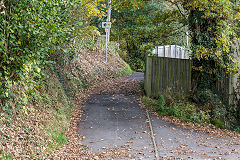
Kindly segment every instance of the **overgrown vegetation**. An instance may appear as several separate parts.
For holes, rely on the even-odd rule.
[[[218,122],[218,120],[224,121],[229,129],[237,126],[239,117],[234,113],[239,110],[239,107],[229,105],[228,97],[227,93],[223,92],[224,88],[217,87],[220,81],[239,73],[239,64],[233,57],[232,44],[234,39],[239,38],[238,29],[239,31],[240,9],[239,2],[229,0],[223,1],[203,1],[199,0],[193,1],[184,1],[181,0],[172,2],[176,5],[182,6],[182,12],[185,16],[188,27],[190,31],[191,39],[191,48],[193,51],[192,60],[193,58],[193,74],[192,78],[193,84],[192,91],[196,102],[200,105],[204,105],[204,109],[210,109],[213,117],[213,121]]]
[[[12,160],[13,159],[11,155],[0,155],[1,157],[0,156],[1,160]]]
[[[85,89],[97,82],[109,78],[126,75],[133,72],[130,68],[118,55],[119,50],[113,41],[109,43],[109,63],[105,64],[104,41],[97,28],[89,24],[90,20],[93,16],[100,17],[105,16],[105,12],[100,11],[97,6],[100,1],[79,0],[41,1],[30,0],[10,1],[4,0],[0,5],[0,59],[0,125],[0,159],[46,159],[54,151],[69,141],[66,132],[69,126],[72,113],[78,103],[77,98],[81,90]]]
[[[234,130],[238,128],[239,124],[239,104],[229,104],[228,96],[229,92],[226,93],[224,86],[219,87],[219,82],[224,81],[225,82],[228,78],[239,73],[239,62],[235,59],[233,59],[233,50],[232,45],[234,40],[239,39],[239,34],[240,6],[238,1],[227,0],[223,1],[218,1],[196,0],[192,1],[180,0],[167,0],[167,4],[172,8],[170,11],[171,13],[178,12],[178,14],[174,14],[178,17],[178,21],[189,33],[189,46],[192,51],[193,70],[192,77],[192,90],[190,98],[192,102],[189,104],[195,104],[192,106],[199,106],[194,108],[199,108],[201,105],[201,111],[208,112],[210,116],[210,122],[219,126]],[[160,112],[164,113],[167,108],[167,114],[179,117],[179,110],[175,107],[169,104]],[[180,104],[181,111],[188,113]],[[183,100],[182,100],[186,107],[190,105]],[[180,117],[181,118],[189,120],[185,115]],[[239,96],[239,93],[235,92],[235,97]],[[179,105],[179,101],[176,101],[175,106]],[[172,17],[170,13],[168,18]]]
[[[182,45],[186,46],[185,35],[185,29],[182,21],[178,18],[180,13],[178,12],[176,8],[172,8],[167,2],[163,0],[159,1],[139,0],[130,1],[130,0],[114,2],[113,0],[112,20],[111,39],[119,44],[120,52],[121,57],[136,71],[143,71],[144,67],[145,59],[145,54],[151,53],[151,49],[158,45],[175,44]],[[101,29],[100,22],[105,21],[102,19],[94,18],[92,23],[99,27],[100,31]]]
[[[210,122],[221,128],[227,128],[239,130],[238,126],[240,117],[240,111],[239,106],[228,106],[220,92],[216,90],[216,82],[223,79],[228,73],[235,74],[240,71],[231,55],[232,51],[231,44],[234,39],[239,38],[240,28],[239,30],[240,9],[239,2],[230,0],[219,1],[197,0],[190,1],[184,0],[113,0],[111,40],[115,42],[109,42],[109,64],[104,62],[104,44],[103,29],[100,28],[101,22],[105,20],[107,13],[107,0],[60,0],[56,1],[40,0],[2,0],[0,4],[0,60],[0,127],[4,128],[0,135],[0,153],[1,159],[19,158],[24,159],[46,159],[50,153],[68,141],[65,134],[79,91],[87,88],[97,82],[110,77],[114,78],[132,73],[131,67],[135,70],[143,71],[146,54],[150,53],[153,47],[159,45],[173,44],[186,46],[185,35],[189,31],[190,48],[194,51],[192,57],[194,65],[192,103],[185,100],[170,100],[162,95],[158,101],[147,98],[143,99],[148,106],[153,106],[160,114],[176,116],[186,121]],[[130,66],[120,59],[119,54]],[[18,150],[19,146],[24,146]],[[10,148],[6,143],[10,144]]]
[[[73,12],[73,8],[80,4],[76,1],[31,1],[20,0],[22,1],[5,1],[1,2],[0,27],[0,104],[0,111],[1,117],[0,122],[2,130],[0,138],[1,138],[0,148],[3,152],[1,159],[21,158],[30,159],[45,157],[55,149],[51,146],[58,146],[59,141],[47,131],[64,133],[69,122],[69,118],[73,104],[65,95],[57,78],[49,68],[54,62],[49,58],[53,53],[64,49],[64,43],[70,43],[76,22],[69,20]],[[54,116],[61,115],[61,117]]]
[[[4,9],[3,8],[4,13],[0,15],[1,27],[0,26],[1,45],[0,49],[1,61],[0,65],[1,85],[1,89],[0,93],[2,106],[3,104],[5,108],[11,108],[8,102],[9,101],[15,102],[15,97],[9,91],[15,86],[21,86],[26,89],[21,91],[21,96],[27,95],[29,92],[34,94],[34,90],[39,84],[39,80],[45,75],[40,71],[43,69],[51,62],[48,58],[51,54],[57,50],[61,50],[62,48],[63,42],[70,42],[70,38],[75,24],[68,25],[68,20],[71,15],[72,7],[76,6],[77,2],[71,1],[66,2],[66,1],[51,2],[45,1],[27,1],[23,0],[21,1],[3,1]],[[27,102],[26,97],[20,99],[24,105]]]
[[[211,110],[204,107],[200,107],[196,104],[183,99],[178,100],[170,98],[167,98],[162,95],[158,99],[154,99],[147,97],[143,97],[142,101],[148,109],[149,109],[158,113],[159,115],[164,116],[173,116],[179,118],[184,121],[187,122],[208,123],[208,124],[212,123],[214,125],[219,128],[225,129],[226,127],[225,123],[223,119],[218,118],[218,113],[214,112]]]

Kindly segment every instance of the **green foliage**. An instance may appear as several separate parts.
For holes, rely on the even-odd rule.
[[[128,64],[125,65],[127,66],[123,69],[122,70],[122,71],[115,74],[114,77],[114,78],[121,77],[125,76],[130,75],[133,73],[134,73],[134,72]]]
[[[64,145],[62,144],[67,143],[67,138],[62,134],[64,133],[54,133],[52,136],[55,141],[61,145]]]
[[[167,104],[165,99],[163,95],[162,95],[157,99],[153,99],[146,97],[143,98],[142,101],[148,109],[156,111],[159,114],[165,116],[173,116],[182,119],[183,121],[190,122],[207,123],[211,123],[217,127],[223,129],[224,129],[228,126],[225,125],[224,115],[223,114],[214,112],[215,109],[202,110],[194,104],[183,100],[174,100]],[[235,128],[236,131],[239,128]]]
[[[240,127],[236,127],[234,130],[235,132],[240,133]]]
[[[10,154],[6,155],[4,154],[2,150],[0,150],[0,160],[13,160],[13,158]]]
[[[144,81],[140,81],[139,84],[141,90],[144,90]]]
[[[48,147],[47,149],[49,153],[50,151],[50,153],[54,151],[60,147],[58,146],[62,146],[69,141],[67,139],[66,137],[63,133],[55,131],[50,131],[50,133],[52,136],[51,138],[53,139],[48,143],[47,147]]]
[[[210,116],[211,113],[211,110],[204,111],[200,110],[201,122],[206,122],[210,123],[211,118],[211,114]]]
[[[170,105],[168,113],[170,115],[172,115],[179,118],[183,119],[185,121],[191,121],[196,119],[192,119],[194,118],[193,117],[195,118],[196,116],[195,117],[196,111],[196,106],[192,105],[194,104],[185,103],[181,101],[176,101],[178,102],[174,102],[171,104]]]
[[[5,100],[13,99],[12,95],[10,95],[10,90],[15,86],[23,86],[25,89],[21,96],[27,95],[29,93],[33,93],[44,74],[41,70],[42,70],[51,62],[48,57],[51,56],[51,53],[61,49],[64,43],[69,42],[72,36],[71,34],[74,30],[74,24],[68,25],[69,21],[68,18],[71,17],[71,8],[77,4],[77,1],[73,0],[69,1],[62,0],[58,1],[46,1],[48,0],[38,1],[31,0],[9,1],[3,1],[6,8],[4,10],[5,14],[0,14],[0,56],[1,60],[0,65],[0,98],[3,105]],[[26,101],[24,98],[24,104]]]
[[[240,17],[239,14],[239,4],[235,3],[231,0],[219,1],[205,1],[199,0],[186,2],[185,0],[179,0],[173,3],[177,5],[182,5],[185,10],[187,16],[186,20],[191,34],[191,48],[193,51],[193,68],[194,74],[193,78],[197,80],[197,88],[205,88],[209,89],[213,92],[215,85],[216,81],[221,80],[222,77],[226,75],[223,73],[237,73],[238,69],[234,63],[235,63],[231,55],[231,47],[233,39],[237,36],[237,31]]]
[[[227,78],[229,74],[233,75],[239,72],[239,68],[236,61],[232,56],[232,43],[234,39],[239,38],[240,5],[238,1],[227,0],[221,1],[195,0],[193,1],[179,0],[167,0],[172,4],[176,6],[182,14],[188,27],[190,33],[191,49],[193,52],[192,56],[193,64],[193,71],[192,75],[193,83],[193,89],[194,99],[199,103],[204,104],[204,110],[211,110],[211,119],[218,124],[219,119],[224,121],[234,119],[236,119],[235,113],[230,111],[230,106],[225,105],[224,103],[228,103],[225,96],[229,96],[228,93],[221,93],[224,88],[220,89],[216,87],[218,82],[225,78]],[[221,123],[219,126],[224,127]]]
[[[163,116],[173,116],[181,119],[187,122],[194,122],[205,123],[205,122],[209,123],[211,119],[210,111],[203,111],[198,109],[195,104],[181,100],[177,100],[173,101],[168,104],[167,104],[165,99],[163,95],[161,95],[158,100],[145,97],[144,97],[142,101],[148,109],[154,110],[155,111],[159,114]]]
[[[0,160],[13,160],[12,156],[10,155],[5,155],[1,157],[0,156]]]
[[[142,101],[145,105],[147,109],[151,110],[156,111],[156,107],[157,109],[159,105],[158,105],[157,101],[148,97],[144,97],[142,100]]]
[[[160,112],[164,114],[166,111],[166,107],[165,109],[166,105],[165,99],[163,95],[160,95],[158,103],[158,107],[156,108],[158,112]]]
[[[112,19],[111,40],[118,42],[122,53],[119,53],[127,63],[130,64],[131,68],[136,71],[142,71],[144,67],[145,59],[145,55],[151,52],[151,51],[156,45],[175,44],[184,45],[185,33],[183,32],[184,28],[182,23],[180,22],[179,13],[173,8],[168,7],[164,0],[159,1],[153,0],[155,1],[136,0],[132,1],[126,0],[124,1],[113,1]],[[102,21],[106,21],[104,19],[94,18],[92,23],[97,26],[104,33],[100,25]]]
[[[217,127],[223,129],[225,129],[226,128],[225,123],[226,122],[222,119],[214,119],[213,121],[212,119],[212,124],[213,124]]]
[[[198,91],[197,95],[200,103],[205,104],[204,107],[205,108],[210,109],[212,113],[212,116],[214,119],[223,118],[226,116],[227,110],[226,106],[223,103],[221,99],[218,95],[213,93],[211,90],[207,89],[203,89],[203,90]]]

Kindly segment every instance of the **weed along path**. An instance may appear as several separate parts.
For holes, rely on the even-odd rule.
[[[75,119],[71,124],[69,135],[70,135],[69,143],[56,152],[53,159],[100,159],[129,160],[134,159],[138,160],[142,159],[146,160],[167,159],[192,159],[196,160],[215,159],[219,159],[236,160],[240,159],[240,139],[239,135],[234,133],[216,129],[205,129],[204,126],[194,124],[200,128],[187,127],[192,124],[182,122],[176,119],[169,117],[164,117],[160,118],[153,113],[150,114],[138,100],[142,95],[139,85],[139,81],[143,79],[143,73],[136,73],[126,78],[120,78],[113,80],[105,81],[91,88],[89,92],[89,96],[83,104],[81,108],[77,109]]]

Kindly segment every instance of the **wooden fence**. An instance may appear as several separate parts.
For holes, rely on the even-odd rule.
[[[174,58],[160,57],[148,56],[146,62],[145,85],[145,89],[147,96],[153,97],[157,97],[161,94],[169,94],[177,96],[177,97],[183,95],[187,94],[190,91],[191,87],[191,60],[189,59],[178,59]]]
[[[221,94],[224,102],[230,105],[239,105],[240,101],[240,78],[239,74],[229,74],[225,73],[225,74],[221,80],[217,80],[216,83],[216,92]],[[231,54],[233,60],[239,62],[240,60],[240,39],[234,39],[232,45],[233,54],[232,52]],[[237,67],[240,68],[240,64],[239,63]]]
[[[145,85],[145,89],[147,96],[157,97],[161,94],[168,94],[181,95],[182,93],[186,94],[191,88],[191,67],[190,52],[179,46],[173,45],[166,46],[157,46],[153,51],[153,56],[148,56],[146,60]],[[223,100],[229,104],[234,105],[238,105],[240,102],[240,78],[239,74],[232,75],[226,74],[224,75],[222,80],[217,80],[216,83],[215,92],[220,93],[224,99]],[[235,39],[232,45],[233,52],[232,56],[235,61],[240,61],[240,39]],[[240,68],[240,64],[238,67]]]
[[[177,97],[188,94],[191,88],[191,72],[192,64],[187,52],[182,50],[178,50],[179,46],[175,46],[164,46],[158,47],[152,52],[155,52],[153,56],[147,56],[146,63],[145,82],[144,86],[147,96],[154,97],[158,97],[162,94],[167,94],[174,95],[174,97]]]
[[[225,73],[222,78],[221,80],[217,80],[215,84],[215,92],[221,95],[223,99],[223,101],[229,105],[239,105],[240,101],[240,78],[239,74],[229,74]],[[231,53],[232,58],[236,61],[240,61],[240,39],[235,39],[232,44],[232,47],[233,53]],[[240,67],[239,63],[237,67],[240,68]]]

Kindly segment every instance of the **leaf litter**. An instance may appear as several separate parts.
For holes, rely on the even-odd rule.
[[[48,146],[54,145],[50,147],[56,148],[60,147],[59,152],[65,148],[67,148],[66,145],[61,146],[53,139],[51,134],[46,130],[46,126],[48,119],[52,113],[48,113],[47,109],[49,106],[44,106],[39,107],[38,104],[30,102],[31,107],[37,111],[32,111],[25,114],[27,115],[21,114],[23,113],[17,114],[14,110],[14,116],[8,117],[2,113],[0,113],[0,160],[2,155],[3,154],[9,154],[15,159],[51,159],[52,157],[61,158],[65,156],[55,156],[58,151],[53,154],[48,150]],[[114,77],[116,73],[121,72],[126,66],[125,62],[117,55],[109,55],[109,64],[104,63],[105,56],[104,52],[93,51],[88,53],[82,53],[78,54],[78,60],[70,61],[68,65],[64,66],[62,72],[67,72],[75,77],[79,76],[84,80],[91,84],[96,83],[96,81],[101,81],[110,77]],[[67,127],[67,133],[68,142],[67,146],[71,146],[72,148],[68,147],[65,154],[71,155],[73,153],[79,153],[88,146],[81,145],[81,141],[84,137],[80,136],[75,132],[78,128],[78,123],[81,119],[82,110],[80,106],[85,102],[89,95],[93,91],[89,90],[84,91],[80,91],[76,93],[76,97],[79,108],[76,108],[74,115],[71,119],[71,125]],[[77,154],[73,154],[73,155],[66,159],[74,158],[79,159]],[[51,79],[57,80],[56,75],[51,72],[51,77],[55,77]]]
[[[89,151],[87,147],[82,145],[80,141],[84,138],[78,134],[78,126],[77,128],[78,123],[81,119],[82,112],[81,107],[86,101],[91,94],[100,94],[111,93],[113,94],[122,93],[126,95],[132,95],[136,94],[141,95],[143,94],[139,86],[139,81],[124,81],[124,78],[119,78],[113,79],[106,80],[93,86],[85,91],[79,92],[78,97],[78,102],[79,107],[75,111],[71,121],[71,124],[68,130],[69,143],[65,145],[60,149],[55,152],[51,157],[54,159],[112,159],[117,158],[130,159],[134,159],[135,155],[130,154],[131,149],[126,146],[125,147],[111,148],[105,148],[105,151],[101,153],[94,153]],[[188,129],[193,132],[198,132],[207,133],[211,136],[224,137],[230,137],[236,140],[234,143],[236,145],[240,145],[240,135],[234,132],[215,128],[211,128],[211,126],[207,126],[202,124],[194,123],[188,123],[184,122],[179,119],[173,117],[165,116],[160,116],[153,112],[151,112],[159,117],[159,118],[172,123],[180,127]],[[194,153],[197,151],[184,149],[188,145],[186,144],[181,145],[183,146],[179,146],[179,150],[175,157],[161,157],[160,160],[180,160],[183,158],[176,158],[178,154],[187,154]],[[141,103],[141,107],[145,108],[140,99],[139,100],[140,105]],[[175,133],[176,128],[171,128]],[[112,107],[107,109],[112,110]]]
[[[106,80],[93,86],[88,89],[84,91],[79,92],[77,96],[78,105],[79,107],[75,109],[74,113],[71,120],[70,126],[67,131],[67,135],[69,139],[68,143],[58,150],[54,152],[54,154],[49,158],[56,159],[102,159],[100,160],[109,159],[119,158],[128,159],[135,159],[135,155],[130,153],[131,149],[128,145],[123,146],[115,148],[105,148],[105,151],[101,153],[95,153],[91,152],[88,148],[81,143],[83,136],[79,135],[78,130],[78,125],[81,120],[82,113],[81,106],[85,104],[90,95],[95,94],[103,94],[108,93],[117,94],[119,93],[127,95],[134,95],[139,93],[142,94],[142,92],[139,86],[139,82],[134,80],[132,81],[124,81],[125,78],[121,77],[119,78]],[[114,110],[114,106],[107,109],[110,110]],[[100,139],[103,141],[105,139]],[[88,137],[83,137],[86,138]]]

